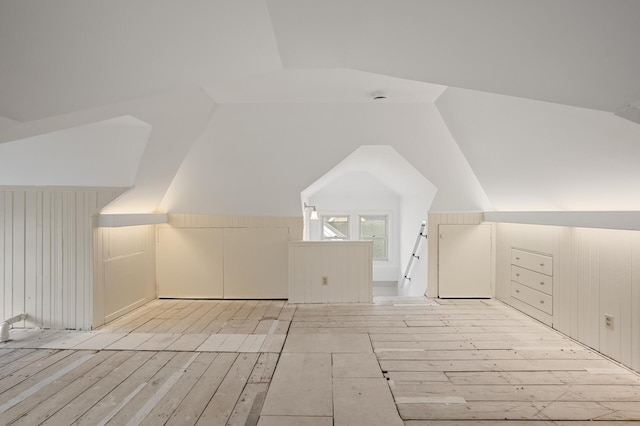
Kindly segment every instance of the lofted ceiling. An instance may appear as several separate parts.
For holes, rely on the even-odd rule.
[[[633,0],[265,0],[108,1],[60,0],[55,2],[0,0],[0,143],[23,143],[36,137],[63,151],[79,149],[58,141],[62,131],[129,115],[151,127],[134,145],[146,147],[137,167],[132,190],[106,209],[110,212],[151,212],[157,210],[225,214],[299,215],[301,192],[362,145],[391,146],[439,190],[431,209],[440,210],[616,210],[640,209],[640,176],[639,157],[640,125],[614,115],[640,102],[640,25],[640,2]],[[94,127],[95,141],[115,146],[122,140],[107,139]],[[0,180],[0,185],[17,185],[18,174]],[[373,93],[382,91],[388,99],[374,102]]]

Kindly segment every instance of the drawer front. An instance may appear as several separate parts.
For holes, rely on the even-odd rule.
[[[549,295],[552,295],[553,278],[549,276],[513,265],[511,267],[511,280]]]
[[[548,314],[552,315],[552,297],[548,295],[513,281],[511,284],[511,296]]]
[[[512,249],[512,256],[511,263],[514,265],[547,275],[551,276],[553,268],[552,261],[552,257],[526,251],[516,249]]]
[[[552,327],[553,323],[552,315],[546,313],[532,306],[517,299],[512,298],[511,303],[513,307],[547,325]]]

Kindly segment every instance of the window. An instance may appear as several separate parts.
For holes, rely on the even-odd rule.
[[[373,215],[369,216],[360,216],[360,240],[369,240],[373,241],[373,260],[382,261],[388,260],[388,216],[384,215]]]
[[[322,234],[321,238],[324,240],[349,240],[349,216],[323,216],[322,221]]]

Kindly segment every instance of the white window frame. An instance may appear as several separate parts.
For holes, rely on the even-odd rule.
[[[349,241],[351,238],[351,214],[336,214],[322,215],[320,219],[320,239],[327,241]],[[334,217],[343,217],[347,219],[347,233],[346,238],[332,237],[327,237],[324,235],[325,219]]]
[[[377,262],[390,262],[389,250],[390,252],[390,214],[386,213],[381,213],[377,214],[373,213],[369,213],[365,214],[358,214],[358,232],[359,240],[365,241],[384,240],[385,242],[385,254],[384,258],[372,259]],[[364,237],[362,234],[362,219],[367,217],[384,217],[385,221],[385,235],[382,237]]]

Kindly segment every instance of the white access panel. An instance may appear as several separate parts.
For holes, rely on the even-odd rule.
[[[158,228],[158,277],[158,298],[223,298],[224,237],[222,228]]]
[[[224,228],[224,298],[253,299],[288,299],[288,247],[289,233],[288,228]]]
[[[439,227],[439,263],[438,267],[439,297],[444,298],[491,298],[491,250],[492,238],[491,225],[441,225]]]

